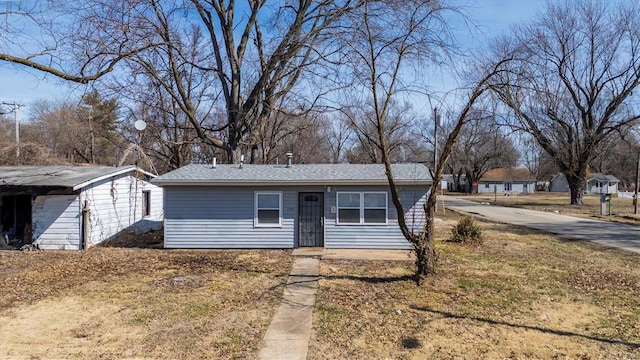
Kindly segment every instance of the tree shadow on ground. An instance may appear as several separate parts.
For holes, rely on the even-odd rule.
[[[615,344],[627,346],[631,348],[640,348],[640,343],[636,343],[620,340],[603,338],[589,335],[582,334],[561,330],[545,328],[537,326],[510,323],[508,322],[495,320],[487,318],[457,314],[425,307],[411,305],[411,309],[423,312],[427,312],[440,315],[444,318],[463,319],[487,323],[493,325],[505,326],[515,328],[538,331],[544,333],[562,336],[573,337],[579,337],[590,340],[611,344]]]
[[[342,275],[320,275],[319,278],[327,280],[350,280],[363,282],[368,283],[379,284],[400,282],[407,281],[415,281],[416,278],[414,274],[407,274],[409,275],[395,276],[382,277],[370,276],[364,276]]]

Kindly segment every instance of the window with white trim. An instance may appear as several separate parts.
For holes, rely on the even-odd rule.
[[[337,224],[387,224],[388,205],[386,192],[337,192]]]
[[[512,182],[505,182],[504,185],[504,191],[512,191]]]
[[[255,192],[255,209],[254,226],[259,227],[280,227],[282,223],[282,192]]]

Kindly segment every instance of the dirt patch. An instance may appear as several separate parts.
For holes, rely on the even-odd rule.
[[[142,234],[138,234],[127,232],[122,232],[112,239],[102,242],[97,246],[104,247],[135,248],[153,248],[160,249],[164,247],[164,234],[162,229],[160,230],[150,231]]]

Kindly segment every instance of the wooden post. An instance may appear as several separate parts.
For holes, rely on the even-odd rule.
[[[82,245],[84,250],[87,250],[89,245],[89,231],[90,215],[90,211],[87,199],[86,201],[85,199],[84,204],[82,211]]]

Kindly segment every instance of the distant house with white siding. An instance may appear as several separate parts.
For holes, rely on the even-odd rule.
[[[536,179],[527,168],[498,168],[487,171],[478,182],[478,193],[534,193],[536,188]]]
[[[56,249],[73,250],[82,249],[112,238],[123,230],[141,232],[161,228],[163,213],[163,198],[162,189],[148,181],[155,176],[133,166],[118,167],[96,166],[0,166],[0,227],[3,241],[11,243],[37,244],[40,249]]]
[[[600,173],[591,173],[588,177],[586,183],[585,193],[607,193],[609,194],[618,193],[619,179],[612,175],[607,175]],[[558,173],[550,180],[550,191],[555,192],[568,192],[570,191],[568,183],[564,174]]]
[[[300,247],[410,249],[410,245],[403,236],[398,226],[396,209],[393,205],[383,164],[291,164],[289,160],[287,165],[212,165],[192,164],[155,178],[152,182],[164,188],[165,203],[164,244],[165,248],[295,248]],[[408,224],[416,233],[421,230],[424,219],[423,205],[426,200],[427,188],[431,181],[427,168],[421,164],[393,164],[392,168]]]

